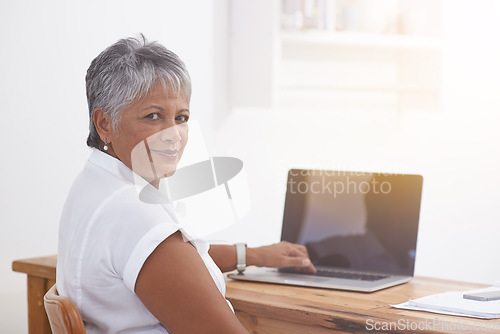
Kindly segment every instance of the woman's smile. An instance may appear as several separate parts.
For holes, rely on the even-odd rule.
[[[179,150],[162,149],[164,150],[152,149],[150,147],[150,151],[161,156],[169,159],[176,160],[179,156]]]

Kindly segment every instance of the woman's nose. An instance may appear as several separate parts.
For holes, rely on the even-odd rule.
[[[176,143],[176,142],[180,141],[182,137],[181,137],[178,125],[173,125],[160,131],[160,140],[163,141],[167,141]]]

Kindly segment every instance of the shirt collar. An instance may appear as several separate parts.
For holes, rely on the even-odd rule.
[[[95,165],[104,169],[113,175],[129,183],[135,183],[134,172],[118,159],[113,157],[112,156],[97,149],[93,149],[93,150],[88,160]]]
[[[160,181],[160,188],[159,190],[154,187],[142,177],[133,171],[118,159],[97,149],[93,149],[89,161],[95,165],[104,169],[125,182],[135,186],[137,192],[141,200],[147,203],[153,203],[157,204],[170,203],[163,180]]]

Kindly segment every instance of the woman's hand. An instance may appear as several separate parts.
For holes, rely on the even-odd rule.
[[[303,272],[316,273],[316,269],[310,260],[306,247],[302,245],[290,243],[285,241],[279,243],[255,248],[247,248],[247,265],[251,265],[277,268],[286,267],[291,267]]]

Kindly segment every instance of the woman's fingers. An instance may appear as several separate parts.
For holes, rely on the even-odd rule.
[[[297,269],[300,268],[300,271],[303,272],[316,273],[316,269],[310,260],[307,251],[306,247],[302,245],[294,244],[287,243],[287,254],[285,254],[285,258],[283,266],[288,267],[292,267]]]
[[[279,268],[283,267],[302,268],[301,271],[313,273],[317,271],[311,262],[306,247],[302,245],[289,243],[284,241],[279,243],[267,246],[257,248],[261,256],[259,263],[255,263],[256,265]]]

